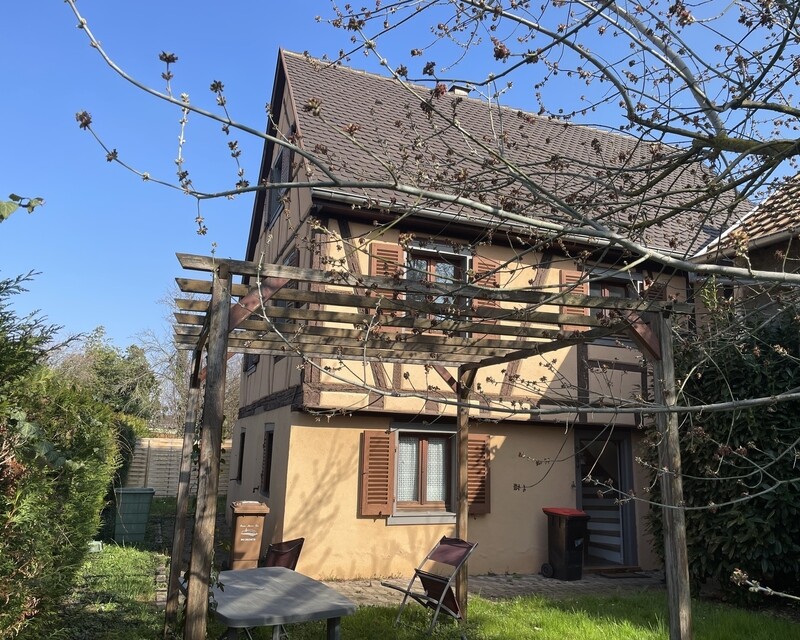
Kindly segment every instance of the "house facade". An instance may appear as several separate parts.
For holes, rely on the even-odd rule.
[[[397,81],[281,51],[277,63],[268,133],[296,148],[266,143],[260,180],[279,186],[256,196],[246,259],[253,262],[322,270],[332,275],[328,283],[299,289],[269,302],[275,332],[287,331],[285,355],[245,355],[239,414],[233,435],[227,500],[260,500],[269,506],[264,543],[303,536],[307,540],[297,569],[313,577],[347,579],[404,575],[442,535],[454,535],[456,522],[456,394],[450,383],[459,373],[453,362],[470,362],[470,347],[444,316],[418,311],[427,303],[454,310],[470,308],[484,320],[470,326],[469,338],[507,347],[518,340],[514,291],[571,292],[602,297],[685,302],[690,286],[687,277],[641,260],[629,268],[623,250],[583,233],[581,222],[554,242],[515,218],[499,224],[483,213],[495,205],[547,222],[546,198],[517,192],[506,167],[534,159],[542,188],[578,203],[597,185],[581,180],[583,159],[600,157],[624,179],[624,159],[651,154],[624,137],[487,105],[464,95],[418,93]],[[475,379],[470,407],[468,539],[479,543],[468,568],[471,573],[536,573],[548,558],[546,507],[576,507],[590,514],[587,565],[652,568],[658,563],[646,527],[647,502],[627,498],[646,496],[650,475],[638,462],[644,445],[642,415],[622,408],[651,396],[645,356],[626,335],[614,334],[530,357],[482,366]],[[449,286],[448,294],[390,296],[365,288],[376,300],[371,323],[359,329],[400,349],[411,333],[449,339],[447,359],[433,349],[406,353],[401,361],[359,360],[346,343],[330,342],[330,358],[306,358],[291,346],[288,332],[338,326],[335,306],[315,304],[315,291],[352,293],[354,287],[337,284],[337,272]],[[571,326],[563,316],[582,314],[600,328],[606,321],[602,311],[544,303],[526,324],[528,335],[569,336],[587,327]],[[710,234],[668,225],[648,229],[646,240],[665,251],[708,243]],[[510,294],[478,305],[459,295],[459,282]],[[427,197],[433,185],[468,196],[480,205],[470,209]],[[470,138],[452,122],[470,123],[472,131],[506,120],[500,136]],[[309,323],[302,329],[280,320],[280,308],[304,309]],[[452,114],[449,128],[432,116],[430,109]],[[399,194],[390,188],[392,180],[416,187]]]

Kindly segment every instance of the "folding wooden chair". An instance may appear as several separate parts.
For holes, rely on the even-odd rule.
[[[380,584],[384,586],[405,593],[395,621],[395,627],[400,623],[403,610],[410,598],[422,605],[433,610],[431,622],[427,630],[427,636],[432,632],[440,613],[444,613],[457,620],[462,620],[462,614],[453,590],[453,584],[458,573],[478,544],[444,536],[427,555],[415,570],[412,578],[407,586],[385,581]],[[420,585],[414,585],[418,580]]]
[[[258,563],[258,567],[284,567],[293,570],[295,570],[304,542],[304,538],[297,539],[270,544],[265,555]]]

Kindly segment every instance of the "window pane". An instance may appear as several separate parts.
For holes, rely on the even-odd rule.
[[[398,467],[397,500],[400,502],[419,501],[419,484],[418,486],[419,472],[418,466],[419,456],[418,451],[419,447],[419,443],[418,439],[412,436],[402,436],[399,437],[398,456]]]
[[[427,501],[432,502],[437,501],[442,502],[446,501],[447,493],[447,481],[446,477],[447,465],[446,455],[447,447],[447,439],[443,437],[431,437],[428,441],[427,482],[426,493],[427,491]]]
[[[408,260],[408,267],[406,275],[407,279],[417,282],[425,282],[428,278],[427,269],[428,271],[428,261],[425,259],[413,257],[410,256]]]
[[[451,283],[455,282],[457,278],[457,274],[455,265],[444,261],[436,261],[433,266],[435,271],[434,280],[435,282],[446,283]]]

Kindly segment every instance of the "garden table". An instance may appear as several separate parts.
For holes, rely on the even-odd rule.
[[[355,613],[356,605],[350,599],[318,581],[297,572],[281,567],[264,567],[251,569],[233,570],[220,572],[217,585],[212,588],[215,617],[228,627],[228,639],[237,638],[240,629],[264,626],[273,626],[273,640],[279,640],[281,626],[300,622],[327,619],[327,640],[340,640],[340,617]]]

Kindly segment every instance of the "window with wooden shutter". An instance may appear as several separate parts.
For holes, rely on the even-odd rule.
[[[475,256],[473,260],[473,283],[479,286],[491,289],[499,289],[499,281],[498,270],[500,263],[490,259],[480,256]],[[472,303],[473,308],[499,309],[500,305],[499,301],[474,299]],[[475,321],[484,324],[497,324],[498,319],[476,317]]]
[[[560,270],[560,293],[584,295],[589,295],[589,287],[588,282],[584,281],[586,277],[581,271]],[[560,310],[560,314],[579,315],[589,315],[589,310],[584,307],[562,306]],[[577,325],[562,325],[562,329],[566,331],[585,331],[589,327]]]
[[[467,469],[468,483],[467,497],[469,514],[486,514],[490,512],[490,487],[489,464],[489,450],[490,436],[481,434],[471,434],[468,439]]]
[[[452,449],[445,444],[453,435],[407,432],[400,432],[399,437],[406,440],[412,452],[406,452],[406,457],[427,448],[428,454],[420,456],[410,476],[407,458],[402,478],[398,479],[399,458],[395,447],[398,440],[395,433],[383,431],[364,431],[362,445],[360,475],[360,515],[368,517],[388,517],[402,512],[409,513],[417,512],[431,513],[445,509],[452,512],[456,508],[449,496],[449,487],[454,486],[456,469],[455,464],[450,464]],[[475,434],[469,436],[467,461],[468,475],[467,497],[470,514],[486,514],[490,512],[489,435]],[[437,450],[437,455],[430,456],[431,442]],[[395,502],[395,484],[401,485]],[[419,447],[413,447],[413,440],[419,441]]]
[[[384,517],[391,515],[393,509],[395,462],[394,437],[391,432],[381,431],[365,431],[363,434],[360,476],[361,487],[360,512],[361,516]]]

